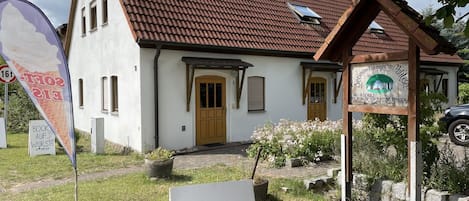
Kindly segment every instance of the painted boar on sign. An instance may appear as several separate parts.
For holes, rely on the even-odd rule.
[[[397,106],[406,107],[408,100],[408,61],[398,61],[394,62],[383,62],[359,64],[352,64],[352,105],[365,105],[388,106],[394,107]]]

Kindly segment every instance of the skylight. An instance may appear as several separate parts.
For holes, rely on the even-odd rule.
[[[306,22],[316,24],[320,24],[320,19],[322,19],[322,17],[308,7],[299,5],[296,5],[288,3],[288,5],[303,22]]]
[[[369,28],[371,33],[375,33],[384,34],[384,28],[378,24],[378,23],[373,20],[371,24],[370,23]]]

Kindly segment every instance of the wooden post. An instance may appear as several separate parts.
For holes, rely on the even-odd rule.
[[[349,104],[351,99],[350,95],[351,77],[351,69],[350,65],[351,53],[351,49],[347,48],[344,52],[343,65],[343,74],[342,78],[343,84],[343,123],[342,148],[341,146],[342,154],[341,162],[342,176],[342,201],[352,200],[352,183],[353,179],[352,170],[352,113],[348,109]]]
[[[410,194],[410,200],[415,201],[421,201],[421,176],[422,178],[421,147],[419,133],[419,89],[418,91],[419,83],[419,74],[420,52],[419,47],[409,38],[409,54],[408,59],[409,65],[408,78],[409,76],[408,89],[409,87],[408,96],[408,176],[409,180],[408,187]]]

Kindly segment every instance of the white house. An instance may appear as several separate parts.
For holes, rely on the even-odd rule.
[[[341,120],[341,66],[327,61],[316,62],[312,58],[345,9],[351,5],[351,0],[322,1],[247,0],[73,0],[65,45],[68,56],[72,83],[76,129],[90,131],[91,118],[104,117],[105,138],[113,142],[129,146],[138,151],[148,151],[159,145],[173,150],[207,144],[248,141],[255,127],[269,121],[276,122],[283,118],[294,120],[321,119]],[[442,55],[431,56],[423,54],[421,60],[421,76],[422,90],[442,92],[448,96],[450,105],[456,103],[457,93],[457,71],[462,61],[458,56]],[[391,20],[381,13],[358,42],[352,54],[376,52],[392,52],[407,49],[407,37]]]

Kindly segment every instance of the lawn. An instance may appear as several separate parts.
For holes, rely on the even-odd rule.
[[[217,165],[212,167],[190,170],[181,170],[175,171],[172,178],[168,180],[161,180],[151,181],[146,177],[144,173],[135,173],[123,176],[119,176],[93,181],[79,183],[79,200],[147,200],[168,201],[168,196],[169,188],[175,186],[224,181],[245,179],[250,174],[237,167],[230,167],[223,165]],[[283,200],[290,201],[304,201],[311,200],[320,201],[326,199],[319,195],[315,195],[310,192],[305,190],[302,182],[286,179],[270,179],[269,188],[269,197],[271,201]],[[67,185],[49,188],[18,194],[0,194],[0,200],[74,200],[74,187],[72,183]],[[280,190],[281,187],[287,187],[291,190],[286,193]]]
[[[0,149],[0,187],[7,188],[23,183],[31,182],[50,179],[56,179],[70,177],[74,175],[70,161],[63,151],[58,150],[56,156],[45,155],[43,156],[29,157],[28,152],[28,134],[9,134],[7,137],[8,145],[8,149]],[[100,155],[94,155],[89,152],[90,143],[90,139],[88,135],[82,135],[77,145],[82,148],[82,152],[77,153],[78,170],[79,174],[103,171],[138,165],[142,165],[143,161],[141,155],[133,153],[128,155],[121,154],[121,148],[107,144],[105,150],[106,154]]]

